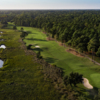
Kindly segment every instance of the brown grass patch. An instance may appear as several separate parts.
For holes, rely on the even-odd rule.
[[[84,57],[85,56],[72,49],[67,49],[66,51],[76,56],[80,57]]]
[[[46,40],[49,41],[54,41],[54,39],[50,37],[47,37]]]

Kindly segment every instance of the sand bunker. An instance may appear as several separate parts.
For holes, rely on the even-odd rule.
[[[88,79],[84,78],[83,79],[83,84],[86,88],[91,89],[93,89],[93,86],[89,83]]]
[[[40,46],[35,46],[36,48],[40,48]]]

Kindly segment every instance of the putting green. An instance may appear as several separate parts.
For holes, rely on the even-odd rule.
[[[96,65],[92,62],[89,59],[85,58],[78,57],[70,53],[66,52],[66,48],[65,48],[61,46],[59,46],[59,44],[55,41],[47,41],[46,38],[46,34],[43,34],[39,29],[28,27],[23,27],[25,31],[30,31],[30,32],[26,38],[24,40],[26,43],[26,45],[33,44],[32,49],[36,52],[40,50],[41,52],[41,54],[46,61],[52,64],[55,64],[59,67],[63,69],[64,73],[64,75],[66,75],[73,71],[73,72],[77,72],[81,74],[83,74],[83,76],[89,80],[90,84],[94,86],[95,87],[100,88],[100,84],[98,84],[98,79],[100,79],[100,76],[97,77],[99,78],[95,78],[92,76],[91,78],[91,75],[94,75],[96,73],[100,73],[100,71],[97,72],[98,69],[100,69],[100,66]],[[36,45],[40,46],[40,48],[35,48]],[[22,27],[18,27],[19,30]]]
[[[96,73],[95,74],[91,74],[90,76],[93,81],[95,82],[95,86],[99,87],[100,89],[100,74]]]

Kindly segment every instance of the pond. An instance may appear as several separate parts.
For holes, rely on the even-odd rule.
[[[0,68],[2,68],[4,63],[4,61],[0,60]]]
[[[6,46],[5,45],[1,45],[0,48],[6,49]]]
[[[0,41],[4,41],[4,39],[0,39]]]

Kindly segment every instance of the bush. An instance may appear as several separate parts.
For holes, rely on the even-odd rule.
[[[24,30],[23,27],[19,30],[23,31]]]
[[[26,32],[22,32],[20,36],[22,38],[23,38],[29,34]]]
[[[38,51],[37,56],[37,58],[42,59],[43,57],[41,55],[40,51]]]
[[[14,25],[13,28],[15,30],[18,28]]]
[[[75,87],[77,85],[75,84],[82,83],[83,79],[82,78],[83,75],[78,73],[72,73],[74,72],[70,73],[70,75],[69,76],[65,76],[64,80],[64,84],[67,86],[69,83],[72,87],[72,83]]]
[[[100,57],[100,48],[99,46],[97,53],[96,51],[96,55]]]
[[[29,45],[28,44],[27,49],[31,49],[31,46],[33,45]]]

